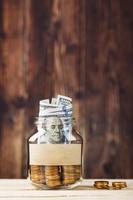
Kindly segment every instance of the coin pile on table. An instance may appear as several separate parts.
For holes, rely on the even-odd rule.
[[[109,186],[109,181],[95,181],[93,186],[98,189],[120,189],[128,187],[127,186],[126,182],[112,182],[112,186]]]

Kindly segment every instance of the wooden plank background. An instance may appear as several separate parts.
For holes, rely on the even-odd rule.
[[[132,0],[69,0],[0,0],[0,178],[23,178],[27,176],[27,138],[32,134],[34,129],[33,124],[34,118],[38,112],[38,103],[40,99],[46,98],[50,98],[58,94],[66,95],[73,98],[75,116],[77,120],[77,124],[84,141],[83,176],[87,178],[133,178],[133,150],[132,152],[133,130],[133,69],[132,65],[133,61],[133,23]]]

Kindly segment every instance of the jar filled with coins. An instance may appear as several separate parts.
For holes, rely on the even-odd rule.
[[[74,184],[78,182],[81,178],[82,154],[82,138],[73,125],[72,100],[71,98],[59,95],[58,94],[57,98],[53,98],[51,103],[47,100],[41,100],[39,107],[39,115],[36,122],[37,132],[29,138],[29,175],[31,180],[33,184],[37,185],[44,189],[50,188],[48,189],[59,188],[70,188]]]

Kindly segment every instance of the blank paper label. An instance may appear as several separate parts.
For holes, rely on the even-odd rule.
[[[30,165],[80,165],[81,163],[81,144],[30,144],[29,147],[29,151]]]

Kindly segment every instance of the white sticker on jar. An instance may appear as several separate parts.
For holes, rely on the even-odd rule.
[[[29,147],[29,164],[32,165],[80,165],[81,163],[81,144],[30,144]]]

